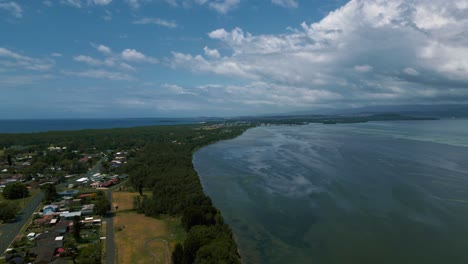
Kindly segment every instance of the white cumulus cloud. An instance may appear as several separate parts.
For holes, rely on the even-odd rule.
[[[220,58],[221,56],[218,50],[216,49],[209,49],[206,45],[204,48],[205,55],[209,57],[216,58]]]
[[[114,56],[108,57],[102,60],[98,59],[85,55],[79,55],[74,57],[75,61],[84,63],[90,66],[97,67],[102,67],[100,66],[114,68],[122,70],[126,70],[135,71],[136,69],[132,66],[124,62],[118,57]],[[110,53],[106,53],[107,56]]]
[[[187,54],[173,51],[171,66],[175,68],[185,68],[196,73],[228,76],[234,81],[240,79],[257,83],[266,83],[266,87],[288,87],[293,90],[300,88],[315,91],[326,91],[337,96],[327,97],[331,101],[335,100],[337,105],[350,105],[388,103],[417,103],[426,100],[445,102],[468,101],[468,36],[466,32],[468,25],[468,0],[448,1],[436,0],[430,1],[418,0],[352,0],[343,6],[325,16],[322,20],[312,23],[303,23],[297,28],[281,34],[252,34],[242,28],[236,27],[232,29],[219,28],[208,33],[209,37],[225,49],[227,56],[218,56],[206,47],[198,54]],[[260,89],[257,84],[250,89]],[[271,98],[263,99],[279,103]]]
[[[152,64],[158,63],[158,60],[154,58],[147,56],[140,52],[134,49],[126,49],[122,51],[121,55],[123,59],[128,61],[135,62],[143,62],[154,63]]]
[[[102,45],[97,46],[97,48],[96,49],[102,53],[106,55],[108,55],[112,53],[111,49],[110,48],[106,46],[101,44]]]

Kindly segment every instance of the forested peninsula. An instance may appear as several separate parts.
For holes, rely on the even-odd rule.
[[[227,123],[167,126],[70,131],[57,131],[37,133],[15,134],[0,134],[0,147],[4,152],[4,157],[20,152],[36,153],[42,149],[54,146],[59,146],[70,151],[85,151],[91,148],[104,153],[123,149],[128,150],[127,162],[117,169],[119,173],[125,173],[129,175],[128,184],[141,194],[136,194],[134,202],[135,209],[139,212],[151,217],[168,216],[180,217],[182,225],[188,233],[184,242],[176,245],[172,255],[172,263],[240,263],[240,256],[231,230],[224,220],[219,210],[214,207],[209,197],[204,194],[200,180],[192,164],[192,153],[202,147],[217,141],[233,138],[241,134],[254,125],[240,122]],[[151,190],[152,195],[144,195],[144,191]]]

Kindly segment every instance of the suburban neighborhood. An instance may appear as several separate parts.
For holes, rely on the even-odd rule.
[[[1,221],[0,230],[1,241],[0,248],[2,255],[0,263],[100,263],[105,260],[106,244],[106,233],[113,236],[113,232],[106,232],[106,224],[113,219],[109,217],[111,206],[109,189],[126,180],[128,175],[118,173],[119,167],[127,162],[128,151],[117,151],[97,152],[92,149],[78,151],[62,146],[49,146],[44,149],[31,149],[20,147],[10,149],[4,160],[0,160],[0,203],[15,211],[9,215],[0,210]],[[24,224],[16,234],[12,230],[13,225],[21,224],[23,220]],[[9,193],[22,193],[20,197],[12,197]],[[31,212],[23,212],[29,208]]]

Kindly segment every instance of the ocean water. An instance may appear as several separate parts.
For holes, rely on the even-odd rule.
[[[20,133],[43,132],[47,131],[70,130],[94,129],[117,128],[123,128],[144,126],[163,125],[190,124],[202,121],[194,118],[176,118],[172,119],[166,118],[117,118],[113,119],[31,119],[9,120],[0,120],[0,133]]]
[[[194,165],[201,178],[205,191],[212,199],[234,231],[244,263],[452,263],[468,263],[468,120],[437,120],[425,121],[378,122],[354,124],[257,127],[234,139],[220,142],[201,149],[194,156]]]

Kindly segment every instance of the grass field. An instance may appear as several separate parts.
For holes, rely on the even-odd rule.
[[[119,206],[118,210],[113,211],[117,214],[114,218],[115,242],[118,254],[117,258],[119,263],[170,263],[170,255],[174,247],[177,242],[182,242],[185,237],[185,233],[180,223],[180,219],[166,217],[159,219],[144,216],[133,211],[133,197],[139,194],[135,192],[119,192],[113,192],[113,204]]]
[[[119,208],[116,212],[124,211],[133,210],[133,201],[134,197],[139,195],[138,192],[117,191],[114,191],[112,200],[113,202],[112,206],[114,207],[114,206],[118,205]],[[144,193],[144,195],[151,195],[151,192],[146,192],[148,193]]]

